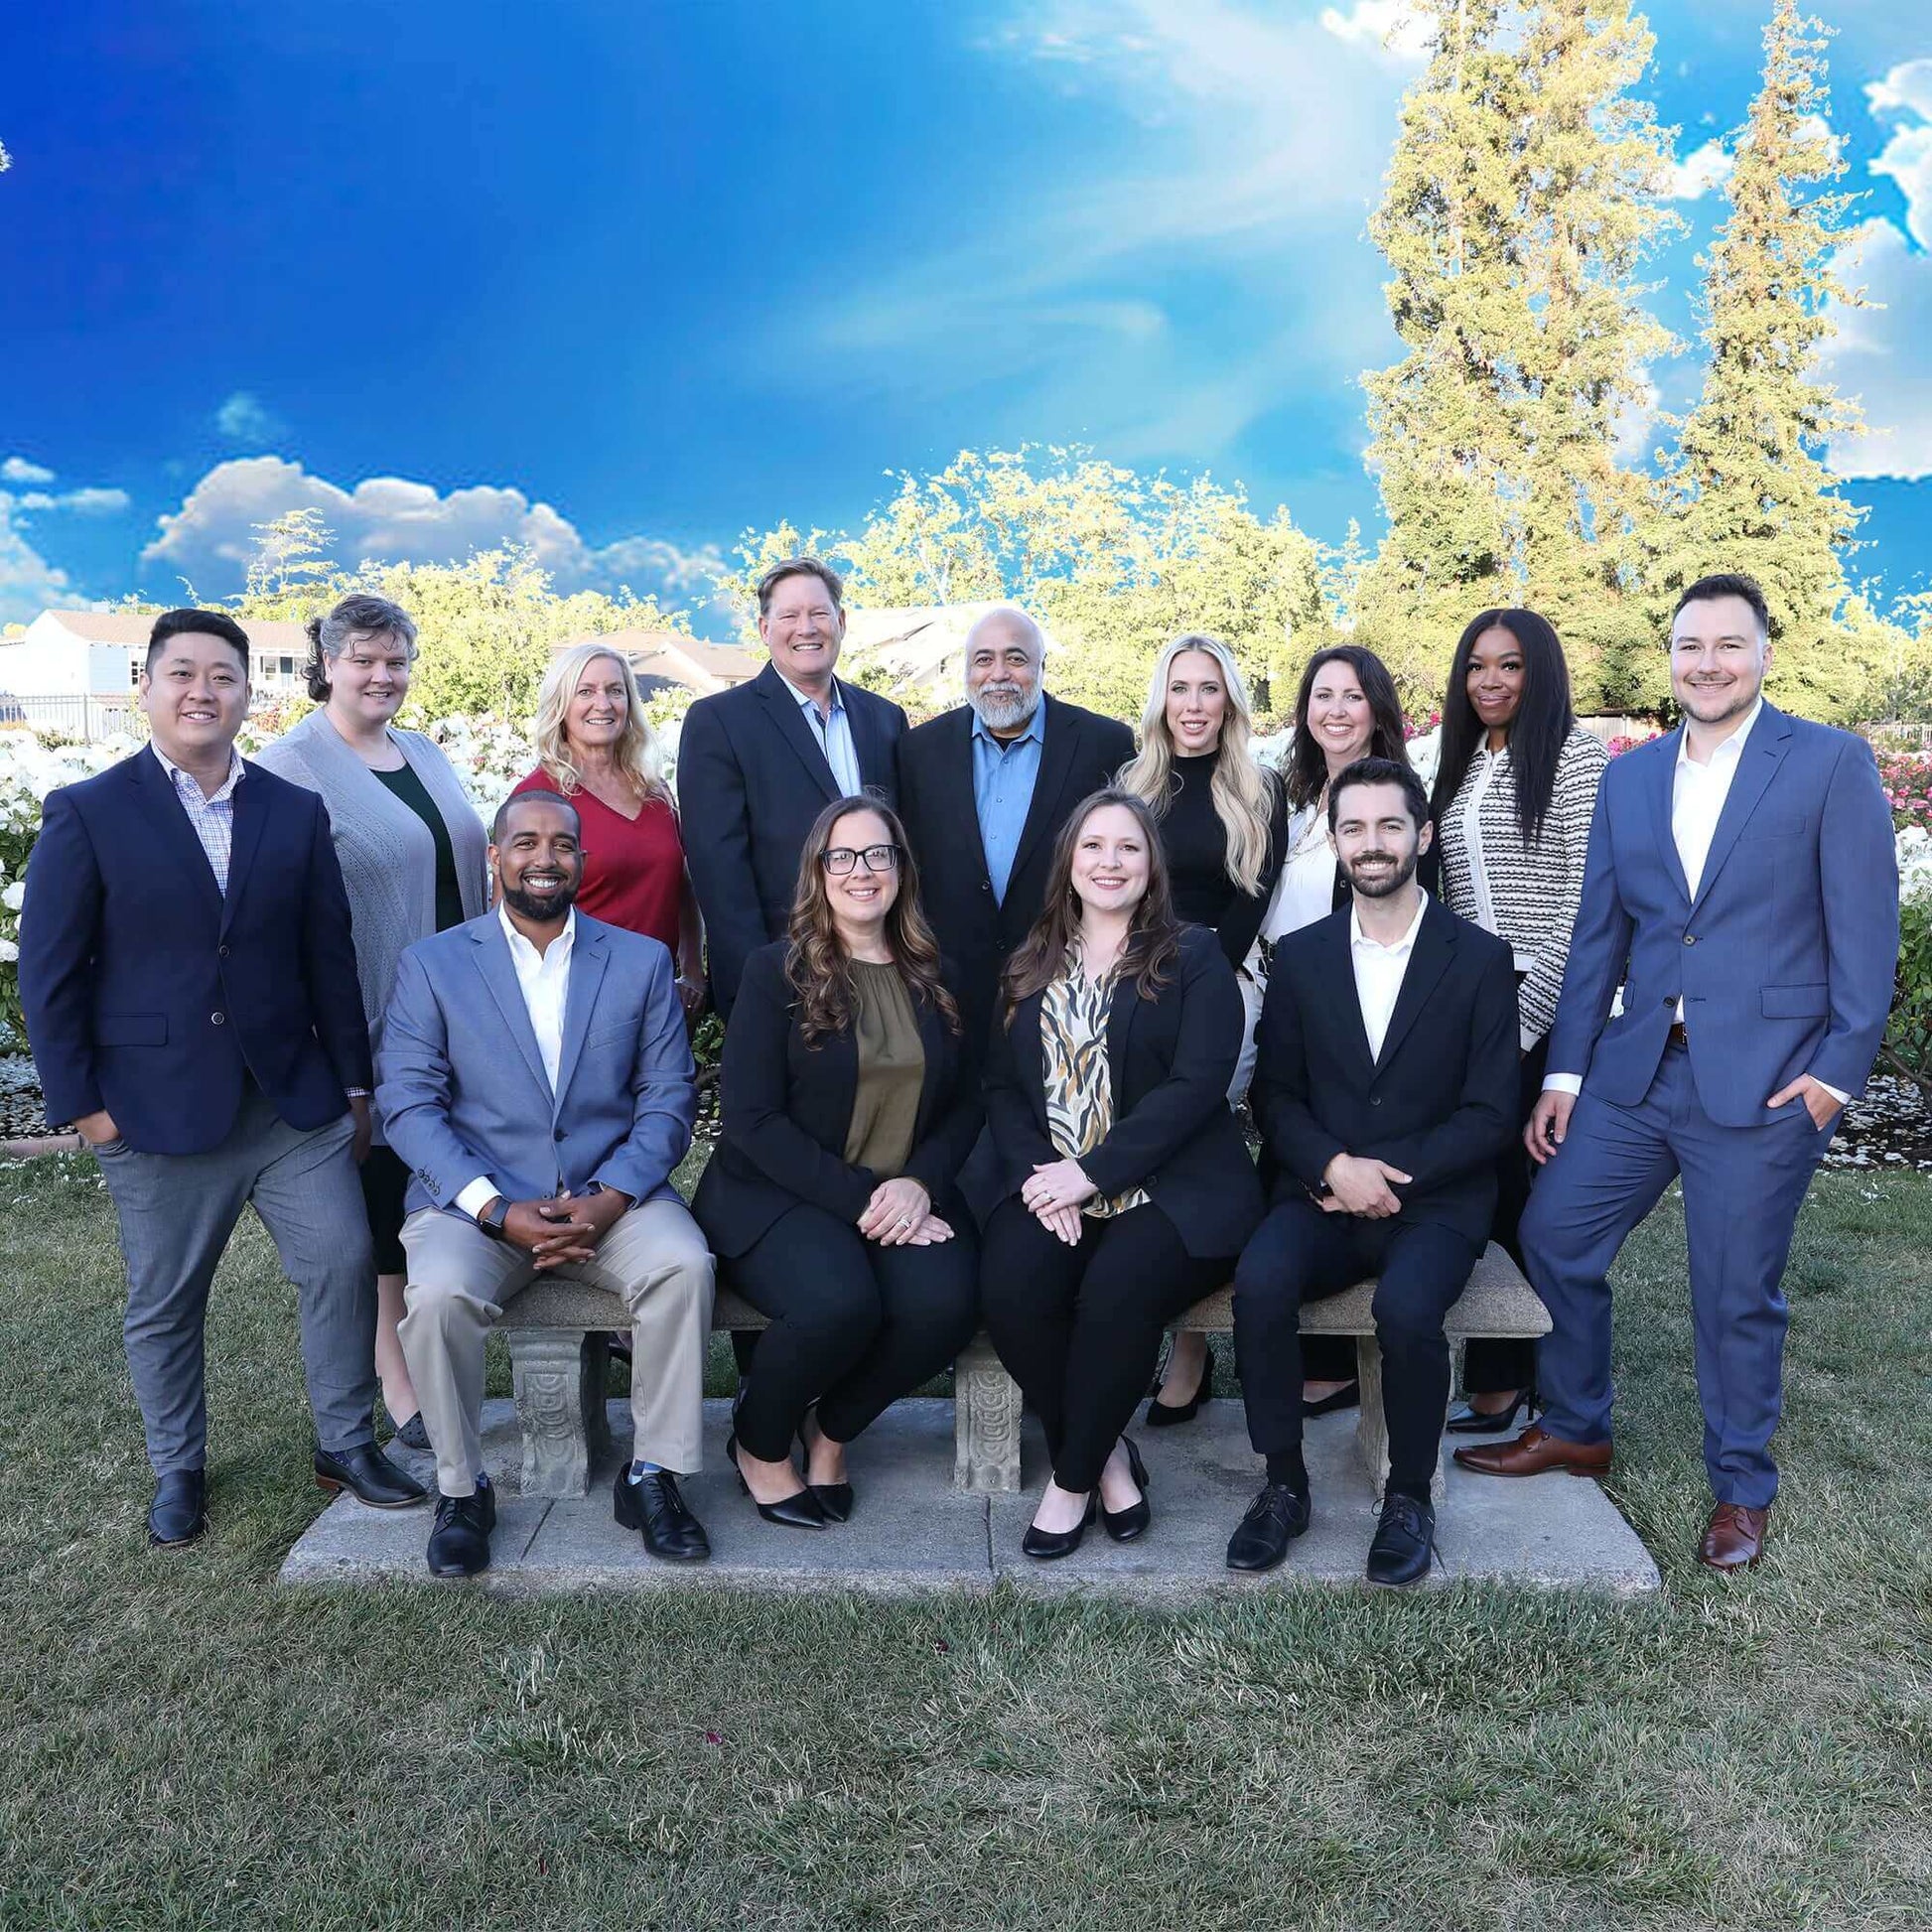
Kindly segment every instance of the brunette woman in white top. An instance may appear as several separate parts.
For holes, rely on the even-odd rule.
[[[1546,1052],[1580,897],[1589,826],[1608,754],[1575,719],[1567,663],[1556,631],[1547,620],[1528,610],[1484,611],[1463,630],[1452,659],[1443,712],[1441,753],[1432,801],[1443,859],[1444,895],[1451,910],[1508,940],[1515,949],[1522,1058],[1521,1113],[1525,1122],[1542,1087]],[[1467,1403],[1446,1425],[1453,1433],[1478,1434],[1509,1428],[1533,1390],[1536,1348],[1528,1341],[1476,1340],[1467,1345],[1463,1379]],[[1532,1179],[1532,1164],[1519,1135],[1506,1147],[1498,1166],[1498,1201],[1492,1235],[1522,1265],[1517,1229]]]

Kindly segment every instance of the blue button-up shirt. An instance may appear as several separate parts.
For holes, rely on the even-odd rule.
[[[1003,902],[1037,778],[1042,748],[1045,706],[1037,705],[1023,734],[1003,745],[976,716],[972,730],[975,801],[989,879],[996,898]]]
[[[821,713],[817,701],[786,679],[782,679],[798,704],[816,743],[820,746],[843,796],[855,796],[863,792],[863,782],[849,719],[837,679],[833,680],[830,714]]]

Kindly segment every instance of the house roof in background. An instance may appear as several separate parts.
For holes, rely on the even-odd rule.
[[[639,677],[684,684],[704,694],[755,678],[765,661],[762,653],[697,640],[684,633],[660,628],[633,627],[564,640],[553,646],[553,654],[587,643],[596,643],[625,656]]]
[[[57,609],[42,612],[35,622],[50,619],[74,637],[88,643],[146,646],[155,620],[153,614]],[[265,654],[306,655],[310,645],[304,625],[288,621],[241,620],[253,648]]]

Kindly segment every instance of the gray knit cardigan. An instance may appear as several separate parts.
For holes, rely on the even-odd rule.
[[[381,1023],[403,950],[436,931],[434,837],[416,813],[384,787],[319,708],[258,754],[256,761],[283,778],[319,793],[326,805],[350,907],[359,986],[373,1049],[380,1045]],[[389,736],[430,795],[449,832],[466,918],[486,910],[486,833],[446,756],[426,735],[391,727]]]

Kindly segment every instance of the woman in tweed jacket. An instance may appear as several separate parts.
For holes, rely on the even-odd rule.
[[[1579,903],[1590,821],[1608,754],[1575,719],[1568,668],[1557,633],[1547,620],[1525,609],[1484,611],[1465,627],[1453,654],[1443,712],[1441,750],[1432,802],[1442,856],[1444,897],[1451,910],[1508,940],[1515,949],[1522,1060],[1521,1113],[1525,1122],[1541,1090],[1547,1047]],[[1534,1343],[1491,1340],[1468,1344],[1463,1379],[1468,1404],[1447,1423],[1454,1433],[1484,1433],[1509,1427],[1535,1378]],[[1522,1264],[1516,1232],[1532,1177],[1532,1165],[1519,1137],[1500,1157],[1494,1237]]]
[[[342,600],[328,616],[310,622],[309,691],[321,706],[258,756],[260,764],[324,797],[351,911],[359,988],[373,1047],[379,1044],[382,1019],[401,954],[411,943],[487,909],[486,834],[447,758],[426,735],[396,729],[391,722],[406,698],[417,643],[414,622],[396,605],[359,594]],[[395,1330],[403,1311],[406,1263],[399,1240],[408,1171],[381,1139],[380,1125],[359,1170],[375,1254],[378,1292],[376,1365],[388,1414],[399,1440],[412,1449],[430,1448]]]

